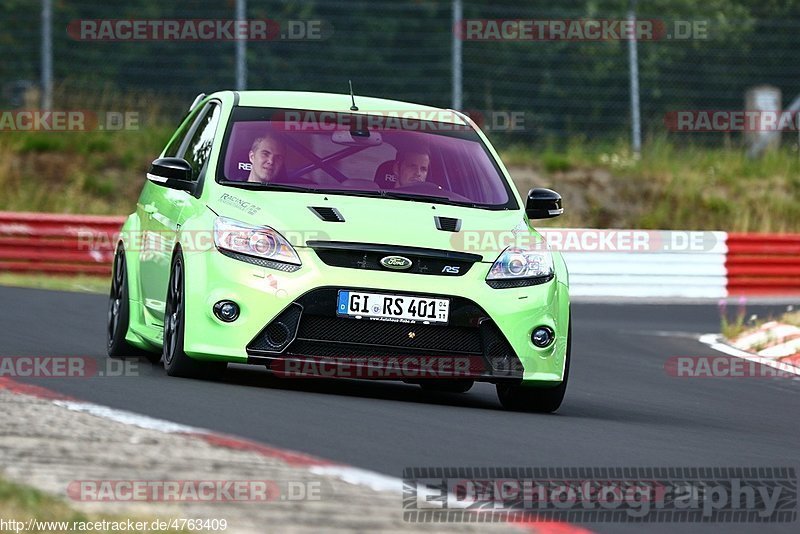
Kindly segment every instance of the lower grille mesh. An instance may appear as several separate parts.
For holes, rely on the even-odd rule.
[[[336,312],[336,289],[322,288],[308,293],[287,308],[260,332],[247,347],[248,353],[255,358],[259,356],[272,361],[287,358],[330,358],[351,360],[355,365],[360,360],[369,360],[373,365],[377,359],[412,359],[411,363],[423,361],[427,358],[450,360],[467,357],[469,370],[476,375],[508,378],[521,377],[522,368],[517,356],[501,331],[479,306],[466,298],[452,297],[450,325],[429,325],[337,317]]]
[[[317,316],[303,316],[297,336],[299,340],[318,340],[371,345],[378,347],[391,347],[478,354],[482,353],[481,338],[476,328],[401,323],[363,319],[352,319]]]

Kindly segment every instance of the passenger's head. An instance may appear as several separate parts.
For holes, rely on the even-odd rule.
[[[410,150],[398,151],[395,161],[395,166],[394,170],[397,178],[397,187],[404,187],[425,182],[429,171],[430,161],[430,156],[426,149],[412,149]]]
[[[249,154],[249,160],[252,166],[248,181],[267,183],[274,179],[282,168],[285,155],[285,149],[283,143],[273,134],[268,133],[254,139]]]

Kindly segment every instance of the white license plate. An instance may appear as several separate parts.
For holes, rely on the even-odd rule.
[[[389,294],[380,294],[341,290],[338,292],[337,309],[337,315],[390,321],[439,324],[447,324],[449,315],[449,299]]]

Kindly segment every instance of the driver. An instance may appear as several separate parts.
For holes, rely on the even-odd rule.
[[[283,167],[285,149],[283,144],[277,137],[270,133],[257,137],[253,142],[249,154],[249,160],[251,164],[251,171],[248,177],[247,182],[253,182],[268,183],[278,176]]]
[[[396,177],[397,187],[405,187],[426,182],[430,164],[430,156],[426,149],[412,149],[404,151],[398,151],[395,161],[393,170]]]

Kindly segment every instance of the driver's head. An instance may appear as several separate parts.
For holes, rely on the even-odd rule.
[[[249,154],[249,160],[252,166],[248,181],[255,182],[267,183],[274,179],[278,172],[282,169],[285,152],[284,145],[278,138],[271,134],[266,134],[256,138],[253,142]]]
[[[429,169],[430,161],[430,157],[427,151],[423,149],[411,150],[398,152],[395,162],[394,172],[397,177],[397,187],[404,187],[418,183],[422,183],[426,181]]]

